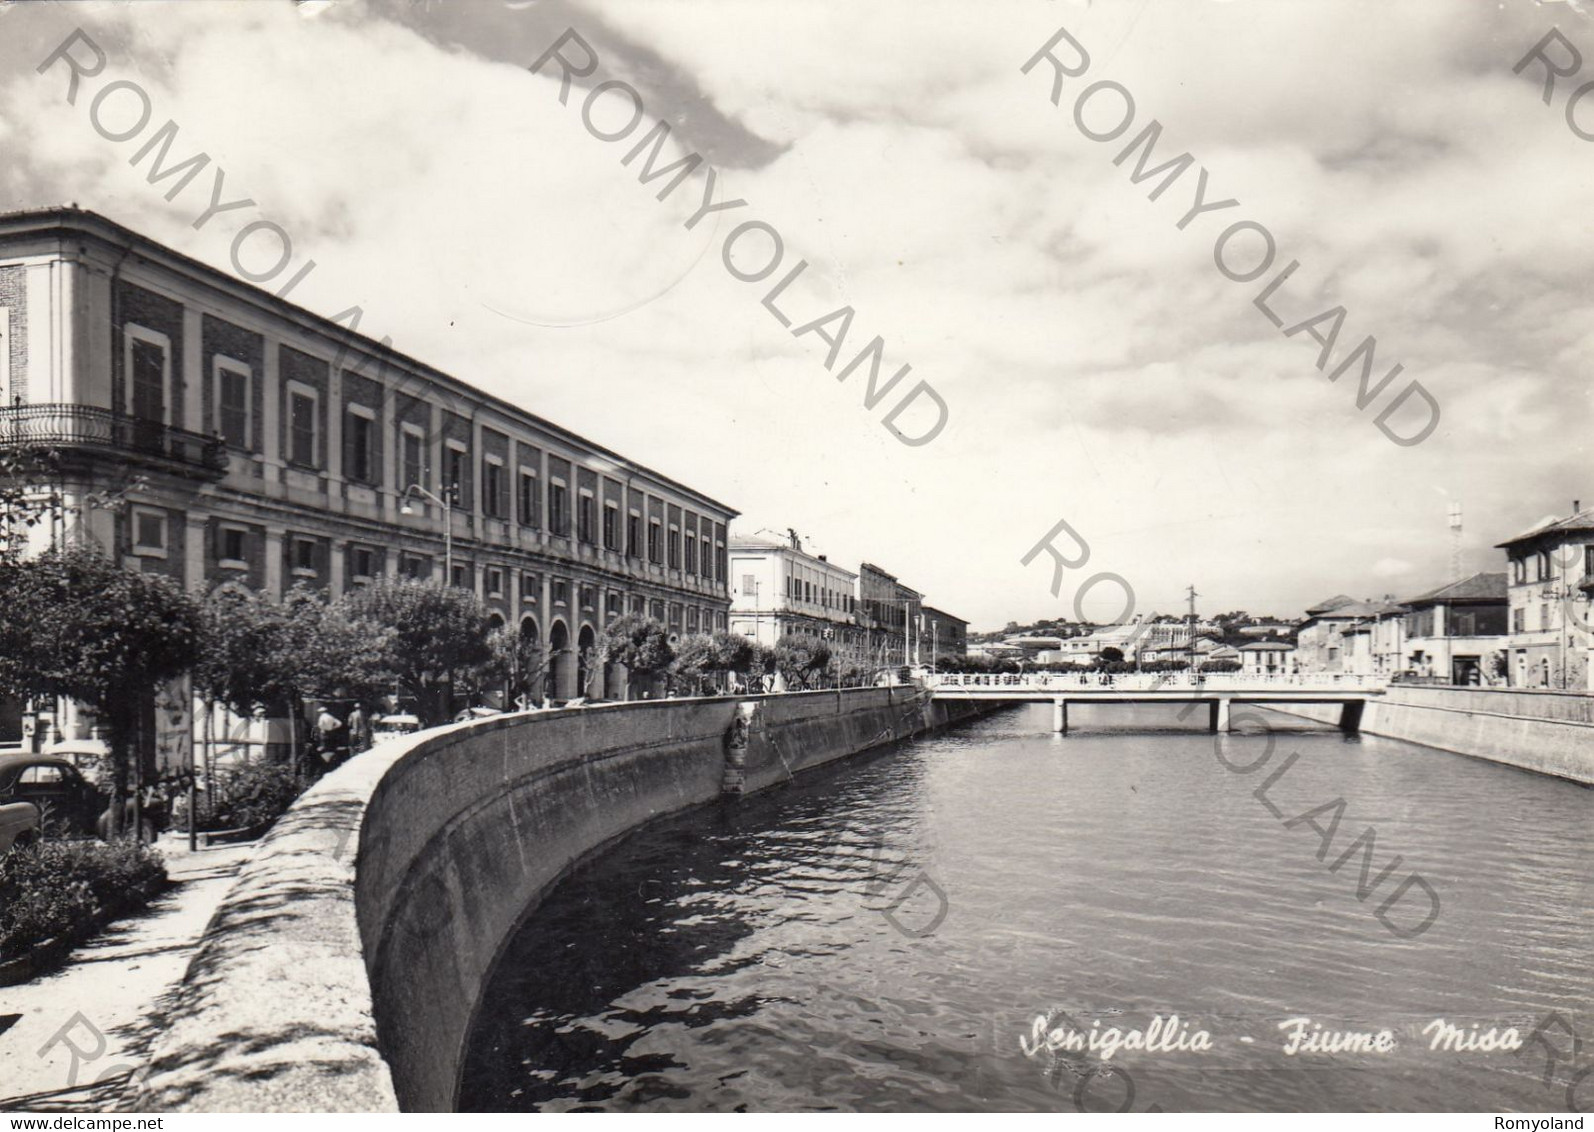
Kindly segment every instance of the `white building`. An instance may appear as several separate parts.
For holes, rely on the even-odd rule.
[[[1238,651],[1243,673],[1250,675],[1278,675],[1290,673],[1294,670],[1295,647],[1285,642],[1269,641],[1250,642],[1239,647]]]
[[[858,575],[828,561],[825,556],[806,553],[794,531],[785,538],[733,535],[729,548],[731,593],[730,629],[770,648],[785,634],[825,640],[840,667],[866,665],[867,635],[857,619],[854,591]]]

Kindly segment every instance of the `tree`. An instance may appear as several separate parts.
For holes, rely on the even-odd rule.
[[[503,626],[490,630],[488,643],[493,655],[491,661],[471,674],[481,689],[502,687],[507,690],[509,702],[540,702],[549,661],[539,640]]]
[[[152,708],[157,689],[187,671],[198,660],[201,618],[197,603],[169,578],[124,570],[91,548],[77,547],[24,562],[0,561],[0,654],[0,688],[17,695],[66,696],[91,709],[106,728],[111,760],[111,834],[119,834],[131,760],[139,745],[140,721]]]
[[[675,656],[665,626],[656,619],[637,614],[627,614],[616,619],[605,629],[600,645],[600,655],[605,662],[624,664],[631,679],[651,676],[666,670]]]
[[[1124,661],[1125,656],[1122,650],[1112,646],[1107,646],[1100,651],[1099,660],[1105,663],[1119,663]]]
[[[756,642],[741,634],[720,630],[711,635],[711,670],[728,673],[747,673],[753,664],[759,647]]]
[[[785,634],[777,641],[774,651],[774,664],[789,687],[803,688],[814,674],[823,670],[829,663],[831,654],[827,643],[822,640],[793,634]]]
[[[394,631],[328,603],[319,591],[296,585],[279,604],[246,588],[230,586],[216,590],[203,602],[200,656],[194,670],[195,689],[211,703],[223,705],[239,716],[248,716],[258,709],[272,716],[288,718],[290,726],[290,761],[299,767],[301,707],[306,698],[355,701],[368,707],[378,701],[391,686]]]
[[[413,700],[423,727],[445,722],[449,715],[448,695],[457,672],[474,670],[494,659],[489,640],[489,613],[473,593],[457,587],[407,578],[379,578],[340,599],[335,607],[342,615],[391,630],[388,664],[402,692]]]
[[[709,673],[714,670],[715,648],[713,639],[707,634],[693,634],[682,639],[675,649],[675,654],[667,669],[673,687],[680,687],[690,695],[701,694]]]

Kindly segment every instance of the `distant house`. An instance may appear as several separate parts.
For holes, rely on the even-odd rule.
[[[1237,650],[1241,664],[1241,672],[1250,675],[1277,675],[1294,671],[1295,647],[1285,642],[1273,641],[1257,641],[1240,646]]]
[[[968,622],[931,606],[923,605],[921,611],[921,623],[918,636],[926,645],[924,655],[937,658],[944,656],[962,657],[968,652],[967,635]]]
[[[1489,663],[1490,655],[1509,647],[1506,633],[1508,606],[1506,573],[1479,573],[1403,602],[1407,611],[1403,619],[1407,669],[1422,675],[1438,677],[1454,684],[1487,684],[1497,681]]]
[[[1346,632],[1362,623],[1369,622],[1380,616],[1385,604],[1360,601],[1340,593],[1307,609],[1307,618],[1299,626],[1296,637],[1296,661],[1299,670],[1305,672],[1355,672],[1363,662],[1371,672],[1372,656],[1370,638],[1367,643],[1364,658],[1357,640],[1345,641]]]
[[[1594,510],[1582,510],[1575,501],[1572,514],[1564,518],[1548,517],[1534,527],[1497,545],[1508,553],[1509,569],[1507,577],[1509,678],[1511,686],[1594,689],[1594,666],[1589,663],[1594,640],[1590,632],[1590,599],[1594,594]]]

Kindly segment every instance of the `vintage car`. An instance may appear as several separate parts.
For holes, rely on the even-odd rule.
[[[0,856],[14,849],[23,849],[38,842],[40,835],[40,818],[38,809],[29,802],[0,804]]]
[[[107,837],[109,825],[108,798],[84,777],[69,759],[56,755],[0,754],[0,805],[25,802],[37,807],[44,833]],[[153,842],[164,824],[166,808],[163,802],[152,794],[146,797],[142,817],[141,840]],[[130,797],[124,804],[124,828],[131,828],[137,808]]]

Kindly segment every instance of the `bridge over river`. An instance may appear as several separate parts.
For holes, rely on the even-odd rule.
[[[1219,673],[1072,673],[1034,672],[1015,674],[932,674],[925,678],[935,699],[1031,702],[1052,702],[1054,732],[1067,732],[1069,704],[1207,703],[1211,731],[1230,731],[1232,705],[1237,702],[1259,704],[1324,703],[1341,705],[1339,728],[1350,734],[1358,731],[1366,702],[1385,693],[1388,677],[1340,673],[1274,674]]]

